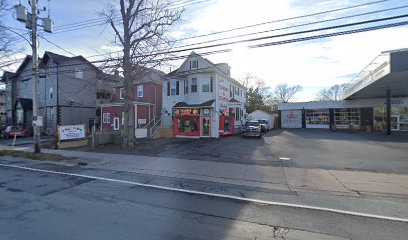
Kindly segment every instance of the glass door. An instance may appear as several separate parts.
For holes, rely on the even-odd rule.
[[[399,115],[391,115],[391,130],[398,131],[400,130],[399,117]]]
[[[210,135],[210,117],[202,117],[202,136],[205,137],[209,137]]]

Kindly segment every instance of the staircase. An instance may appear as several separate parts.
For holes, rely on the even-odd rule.
[[[153,117],[153,119],[146,125],[147,131],[147,137],[152,139],[157,137],[158,134],[160,130],[161,126],[162,120],[161,116],[155,116],[157,117]]]

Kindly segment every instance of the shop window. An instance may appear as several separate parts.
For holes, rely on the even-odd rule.
[[[342,127],[359,126],[360,124],[360,109],[356,108],[345,108],[343,109],[335,109],[335,114],[334,118],[336,126],[337,127]]]
[[[138,87],[137,85],[137,97],[143,97],[144,93],[144,90],[143,85],[139,85]]]
[[[197,78],[192,78],[191,83],[191,92],[194,93],[192,92],[197,92]]]
[[[232,122],[230,118],[224,118],[224,130],[222,131],[227,132],[232,132]]]
[[[191,133],[197,133],[198,131],[198,118],[193,118],[195,119],[177,119],[178,123],[178,132]]]
[[[306,110],[305,113],[306,124],[329,125],[328,124],[330,123],[329,116],[329,110],[327,109],[312,109],[310,110]]]

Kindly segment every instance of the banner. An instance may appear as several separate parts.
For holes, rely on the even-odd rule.
[[[85,127],[82,123],[82,125],[74,125],[60,126],[59,129],[59,136],[60,140],[65,140],[78,139],[85,138]]]

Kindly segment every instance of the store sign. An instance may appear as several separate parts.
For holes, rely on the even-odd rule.
[[[195,109],[195,108],[193,109],[187,108],[185,109],[173,109],[173,116],[199,116],[200,114],[200,109]]]
[[[282,110],[281,113],[281,127],[284,128],[302,128],[302,111],[300,110]]]
[[[228,109],[228,104],[229,98],[228,98],[230,93],[228,92],[230,91],[228,87],[229,87],[229,85],[227,81],[222,78],[219,78],[219,87],[218,85],[219,90],[219,94],[218,98],[219,100],[219,106],[220,110],[223,110]]]
[[[391,99],[391,105],[405,105],[405,101],[402,99]],[[387,103],[385,100],[384,104],[386,105]]]
[[[147,120],[145,119],[138,119],[137,122],[139,125],[143,125],[147,123]]]
[[[65,140],[78,139],[85,138],[85,127],[82,123],[82,125],[74,125],[60,126],[59,129],[59,136],[60,140]]]

